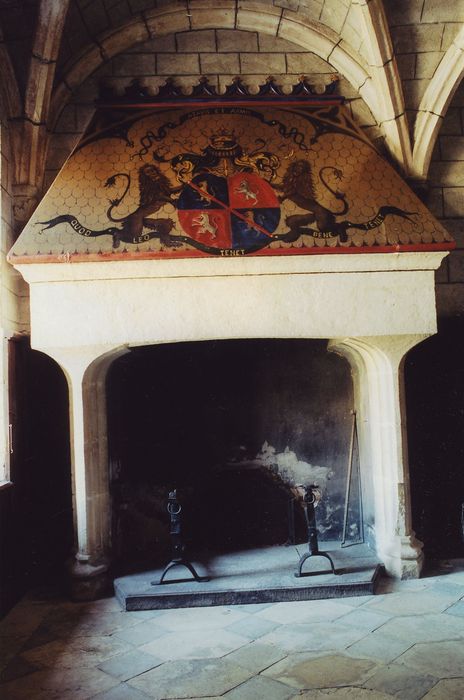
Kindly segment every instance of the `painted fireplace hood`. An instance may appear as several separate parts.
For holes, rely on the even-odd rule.
[[[451,238],[358,129],[339,100],[323,101],[316,105],[284,104],[165,106],[131,112],[126,121],[87,134],[80,147],[72,154],[8,256],[30,285],[32,346],[54,358],[63,368],[69,382],[77,551],[73,573],[77,580],[96,580],[108,570],[111,534],[106,433],[105,377],[112,360],[132,346],[224,338],[327,338],[330,349],[344,355],[352,365],[362,464],[374,474],[376,549],[390,574],[417,577],[422,567],[422,547],[411,528],[402,367],[407,350],[436,331],[434,272],[453,245]]]
[[[195,98],[195,93],[181,100],[176,92],[163,98],[163,91],[150,103],[107,102],[101,105],[80,144],[64,166],[10,252],[9,259],[13,264],[197,258],[400,252],[448,250],[453,246],[451,237],[423,205],[353,121],[340,96],[300,94],[307,84],[303,82],[289,95],[248,96],[245,100],[236,82],[231,95]]]

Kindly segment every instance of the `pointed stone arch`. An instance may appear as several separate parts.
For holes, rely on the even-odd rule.
[[[290,17],[290,13],[276,13],[276,7],[251,10],[243,7],[233,16],[221,9],[202,10],[192,8],[189,18],[181,9],[160,9],[147,12],[143,18],[137,18],[99,37],[96,44],[87,47],[73,62],[64,67],[61,80],[55,89],[52,100],[50,116],[50,124],[52,128],[65,104],[70,100],[73,93],[103,62],[126,50],[135,44],[172,33],[212,28],[256,31],[290,41],[313,53],[331,64],[335,70],[344,76],[364,100],[378,122],[379,118],[375,85],[361,56],[340,39],[339,35],[326,26],[293,13],[296,18]]]
[[[55,71],[56,63],[62,39],[62,34],[68,7],[70,0],[62,0],[58,3],[40,2],[37,23],[28,75],[24,101],[24,113],[33,122],[44,122],[47,116]]]
[[[32,212],[37,203],[43,175],[48,141],[46,127],[52,93],[56,62],[60,46],[69,0],[63,0],[59,3],[42,0],[39,6],[38,15],[34,38],[28,69],[24,98],[19,97],[19,107],[11,124],[11,131],[14,172],[14,186],[19,222],[24,223]]]
[[[393,50],[388,23],[381,0],[354,0],[353,6],[359,5],[361,25],[360,29],[363,39],[363,51],[366,56],[372,81],[375,88],[376,110],[371,109],[384,133],[388,149],[397,162],[401,165],[406,173],[410,173],[412,162],[412,152],[401,80]]]
[[[413,152],[413,163],[414,173],[417,177],[426,178],[429,168],[432,154],[441,125],[449,105],[464,75],[464,28],[463,26],[455,39],[443,57],[429,84],[421,101],[415,127],[415,140]]]

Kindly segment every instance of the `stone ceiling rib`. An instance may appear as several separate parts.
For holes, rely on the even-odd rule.
[[[69,0],[62,0],[58,3],[51,0],[41,0],[39,7],[38,17],[34,39],[27,83],[24,108],[25,116],[35,122],[41,122],[46,121],[49,105],[57,59],[61,43],[64,25],[69,4]]]
[[[28,70],[24,100],[11,123],[11,130],[14,176],[14,192],[17,200],[29,205],[17,208],[27,218],[37,199],[44,171],[47,144],[46,125],[52,91],[54,73],[62,35],[69,0],[62,0],[58,3],[53,0],[41,0],[38,9],[38,13]]]
[[[359,6],[360,29],[363,39],[363,47],[376,95],[376,109],[372,110],[385,135],[387,148],[406,173],[410,174],[412,159],[411,145],[405,109],[402,85],[395,58],[387,20],[381,0],[353,0],[353,6]]]
[[[428,173],[432,154],[443,118],[452,99],[461,81],[464,77],[464,26],[460,31],[446,52],[439,65],[425,92],[419,107],[419,111],[415,126],[415,141],[413,155],[414,172],[418,177],[426,178]]]

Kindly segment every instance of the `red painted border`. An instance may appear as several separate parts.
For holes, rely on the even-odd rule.
[[[401,244],[388,246],[340,247],[291,248],[279,249],[278,253],[273,249],[265,249],[256,253],[245,255],[226,255],[222,256],[206,255],[200,251],[194,251],[184,254],[177,252],[171,252],[161,253],[157,251],[129,252],[74,253],[22,255],[7,255],[7,261],[12,264],[16,264],[84,262],[98,262],[132,260],[197,259],[195,258],[207,259],[264,257],[269,256],[276,257],[290,255],[358,254],[394,253],[411,252],[430,252],[449,251],[455,249],[456,242],[449,242],[414,245],[409,244],[405,245]]]
[[[119,110],[123,109],[132,110],[153,110],[169,108],[178,109],[202,108],[243,107],[251,108],[256,107],[284,107],[295,106],[308,108],[333,106],[343,104],[345,98],[336,96],[320,97],[316,96],[304,99],[279,96],[268,99],[264,97],[250,95],[246,97],[203,98],[191,99],[187,96],[176,98],[171,98],[164,101],[142,102],[97,102],[98,109],[104,109]]]

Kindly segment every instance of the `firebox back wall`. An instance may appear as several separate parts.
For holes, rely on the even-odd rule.
[[[318,512],[319,533],[322,539],[341,538],[349,448],[352,424],[353,390],[349,366],[345,360],[327,351],[325,341],[254,340],[250,341],[217,341],[155,346],[135,349],[115,362],[108,379],[109,432],[112,472],[114,527],[124,542],[117,543],[119,558],[134,556],[140,561],[152,557],[155,539],[163,552],[167,533],[163,523],[162,500],[167,488],[178,487],[184,491],[191,512],[193,499],[198,509],[211,508],[204,500],[208,481],[217,485],[217,501],[223,504],[233,497],[226,489],[233,471],[246,489],[251,472],[259,467],[280,472],[284,479],[296,483],[318,482],[323,489],[324,501]],[[211,509],[214,528],[222,527]],[[256,505],[257,513],[266,507],[264,500]],[[235,509],[227,502],[227,511],[232,517]],[[245,509],[237,502],[236,514]]]

